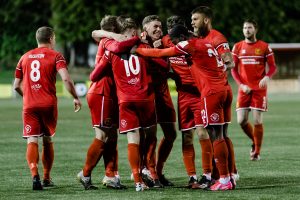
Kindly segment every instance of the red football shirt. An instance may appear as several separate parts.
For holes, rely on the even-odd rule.
[[[102,78],[98,81],[94,82],[92,82],[88,91],[88,93],[99,94],[106,96],[114,96],[116,90],[115,87],[112,70],[111,69],[108,69],[102,74]],[[100,61],[105,51],[105,44],[109,39],[104,38],[104,39],[101,40],[98,46],[98,48],[95,61],[95,65],[97,65]]]
[[[180,78],[181,84],[186,85],[194,85],[195,87],[195,81],[191,74],[190,68],[187,63],[187,61],[185,55],[180,55],[182,56],[177,56],[169,57],[168,59],[172,69],[174,73],[178,75]],[[163,44],[164,48],[165,48],[176,46],[171,42],[170,36],[169,35],[165,35],[162,39]]]
[[[23,108],[44,107],[52,106],[57,104],[56,91],[55,82],[56,84],[56,75],[58,70],[62,68],[68,68],[65,60],[61,53],[58,52],[46,47],[40,47],[29,51],[21,57],[16,68],[15,75],[16,78],[23,79]]]
[[[243,40],[235,44],[232,51],[234,59],[236,66],[233,71],[233,73],[236,72],[239,80],[237,80],[238,83],[242,83],[249,86],[252,89],[259,89],[259,83],[262,78],[266,75],[271,76],[276,72],[276,68],[274,59],[274,55],[271,49],[268,44],[260,40],[253,43],[248,43]],[[266,61],[269,66],[269,73],[266,72]]]
[[[119,103],[125,102],[138,101],[145,101],[154,100],[154,96],[151,76],[148,71],[149,67],[148,66],[148,61],[143,57],[130,54],[126,53],[118,55],[110,52],[106,50],[105,56],[111,63],[115,81],[117,89],[117,94]],[[147,47],[143,44],[140,44],[139,47]]]
[[[204,39],[205,39],[210,42],[217,51],[219,55],[222,55],[223,53],[230,52],[230,48],[228,42],[226,38],[223,34],[218,31],[214,29],[211,29],[209,33]]]
[[[217,92],[222,91],[227,88],[228,84],[226,74],[223,70],[223,63],[216,50],[207,40],[195,38],[178,43],[175,47],[164,49],[147,49],[137,48],[136,52],[144,56],[161,57],[165,56],[188,55],[192,55],[192,63],[191,72],[194,79],[199,90],[204,97]]]
[[[108,50],[115,53],[126,52],[124,51],[128,50],[135,44],[139,41],[139,37],[134,37],[122,42],[118,42],[112,39],[104,38],[101,40],[98,46],[98,50],[96,55],[95,64],[96,68],[100,63],[101,59],[104,54],[105,50]],[[107,96],[115,96],[116,94],[115,95],[116,90],[113,78],[113,74],[111,68],[107,68],[102,72],[101,73],[101,78],[98,77],[99,81],[93,82],[92,82],[89,90],[88,93],[101,94]]]

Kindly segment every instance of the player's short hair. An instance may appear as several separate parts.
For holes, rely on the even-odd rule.
[[[118,27],[117,20],[117,16],[109,15],[107,15],[101,19],[100,26],[102,30],[114,32],[119,32]]]
[[[150,15],[146,16],[143,20],[142,23],[143,29],[145,25],[153,21],[160,21],[161,23],[161,21],[158,15]]]
[[[178,24],[185,25],[185,22],[183,18],[179,16],[175,15],[172,16],[168,18],[167,19],[167,29],[169,30],[173,28],[174,26]]]
[[[138,27],[134,19],[131,18],[126,16],[119,16],[117,20],[120,31],[120,33],[122,33],[128,29],[134,28],[135,29],[139,28]]]
[[[54,36],[54,30],[50,27],[43,26],[43,27],[38,28],[38,30],[36,32],[36,39],[38,44],[46,44],[50,43],[50,39]]]
[[[248,23],[252,24],[256,30],[257,28],[258,30],[258,24],[254,19],[250,18],[245,20],[244,20],[243,24]]]
[[[184,25],[178,24],[179,25],[175,25],[171,30],[169,34],[169,35],[171,39],[174,38],[178,38],[182,35],[187,36],[187,38],[190,34],[188,30]]]
[[[191,13],[192,15],[196,13],[202,14],[206,15],[204,16],[210,19],[213,19],[213,12],[211,8],[206,6],[200,6],[198,7],[193,10],[192,11]]]

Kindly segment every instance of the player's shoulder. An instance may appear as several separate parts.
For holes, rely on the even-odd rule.
[[[223,35],[225,34],[223,34],[219,31],[215,29],[211,29],[209,33],[209,36],[210,34],[212,38],[213,37],[221,38],[227,41],[226,37]]]
[[[242,40],[233,44],[235,45],[233,46],[237,47],[241,47],[243,45],[244,41],[245,40]]]
[[[263,47],[267,47],[270,45],[268,43],[262,40],[258,40],[257,43],[259,45]]]

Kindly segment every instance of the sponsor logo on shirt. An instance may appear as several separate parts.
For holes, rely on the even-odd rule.
[[[126,128],[127,124],[127,121],[123,119],[121,121],[121,126],[122,128]]]
[[[212,113],[210,117],[211,121],[215,122],[219,121],[219,114],[215,113],[213,113],[213,115]]]
[[[39,84],[35,84],[31,86],[31,90],[32,89],[36,91],[37,91],[43,86]]]
[[[255,55],[261,55],[262,52],[261,49],[257,48],[255,48]]]
[[[44,58],[45,56],[45,54],[32,54],[28,55],[28,58]]]
[[[169,59],[170,63],[180,65],[187,65],[187,63],[185,57],[186,56],[181,56],[179,57],[169,57]]]
[[[26,133],[30,133],[31,131],[31,126],[30,125],[26,125],[25,128]]]
[[[260,62],[255,59],[242,59],[241,61],[243,62],[241,63],[245,65],[246,64],[260,64]]]
[[[128,81],[128,84],[134,85],[135,84],[138,82],[139,82],[140,79],[136,77],[134,78],[132,78],[132,79]]]

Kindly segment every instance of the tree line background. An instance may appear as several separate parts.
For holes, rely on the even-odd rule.
[[[242,30],[242,24],[244,19],[249,18],[257,19],[259,26],[258,38],[270,43],[283,43],[300,42],[300,0],[294,0],[287,1],[277,0],[196,0],[182,0],[178,1],[172,0],[94,0],[13,0],[0,0],[0,70],[14,69],[18,60],[22,54],[31,49],[36,47],[35,32],[39,26],[50,26],[54,28],[56,33],[57,42],[69,62],[70,66],[87,66],[88,54],[88,45],[94,42],[91,37],[91,31],[95,29],[99,29],[99,23],[102,17],[106,15],[127,15],[132,17],[140,24],[145,16],[152,14],[156,14],[160,16],[163,22],[164,29],[166,27],[165,20],[172,15],[181,15],[186,21],[187,25],[191,28],[190,23],[191,11],[196,7],[202,5],[210,6],[214,12],[213,27],[221,31],[227,38],[231,45],[234,43],[243,39]]]

